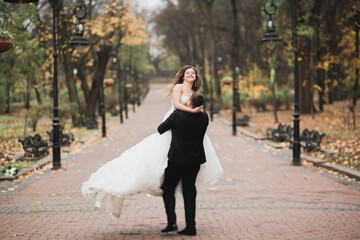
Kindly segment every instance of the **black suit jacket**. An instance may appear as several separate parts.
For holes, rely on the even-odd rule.
[[[158,132],[161,134],[171,129],[172,131],[172,137],[170,149],[168,154],[169,162],[181,165],[186,165],[201,164],[206,162],[205,154],[203,144],[203,139],[209,122],[208,115],[202,112],[198,113],[192,113],[176,110],[162,123],[158,127]]]

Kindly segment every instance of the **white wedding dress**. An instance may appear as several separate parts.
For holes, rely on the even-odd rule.
[[[167,155],[170,147],[171,137],[171,131],[167,131],[161,135],[157,133],[150,135],[134,146],[122,153],[119,157],[112,160],[101,167],[94,173],[90,177],[88,181],[83,184],[82,189],[83,196],[95,199],[95,209],[107,212],[116,218],[120,217],[121,208],[125,197],[139,193],[148,193],[152,195],[162,196],[162,191],[160,188],[163,180],[164,174],[168,159]],[[218,182],[223,170],[209,137],[205,134],[203,143],[206,157],[206,163],[202,164],[196,180],[196,187],[198,191],[204,190]],[[181,96],[181,103],[184,104],[188,101],[188,96]],[[163,121],[174,111],[173,106],[165,115]],[[180,183],[176,191],[177,195],[181,192]]]

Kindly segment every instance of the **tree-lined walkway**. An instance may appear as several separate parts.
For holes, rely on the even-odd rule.
[[[208,133],[224,168],[224,173],[220,182],[209,190],[198,194],[197,226],[198,234],[194,239],[360,239],[360,191],[336,181],[308,168],[290,166],[290,160],[280,159],[262,145],[242,137],[232,137],[229,128],[217,122],[209,124]],[[51,172],[47,169],[41,177],[18,192],[0,201],[0,239],[7,239],[173,239],[183,239],[182,235],[164,236],[160,235],[160,229],[166,225],[166,216],[161,198],[141,194],[127,199],[120,220],[114,220],[107,214],[92,210],[93,201],[83,198],[80,192],[81,184],[98,168],[147,136],[154,133],[163,116],[170,107],[170,100],[162,90],[166,86],[154,84],[142,105],[123,125],[117,124],[110,129],[106,139],[96,141],[82,151],[63,162],[64,171]],[[183,205],[181,199],[177,201],[178,224],[180,228],[184,227]]]

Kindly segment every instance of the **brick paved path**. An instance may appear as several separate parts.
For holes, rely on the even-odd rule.
[[[360,191],[343,184],[310,168],[290,166],[289,160],[280,159],[281,152],[272,152],[260,144],[242,137],[232,137],[230,129],[215,121],[209,126],[208,133],[221,160],[224,168],[224,174],[220,182],[210,190],[198,194],[197,213],[197,223],[198,235],[192,239],[360,239]],[[40,178],[17,192],[0,200],[0,239],[183,239],[184,237],[175,235],[169,236],[161,236],[158,231],[167,224],[161,197],[138,195],[127,199],[120,220],[115,220],[105,213],[92,210],[93,201],[83,198],[80,192],[81,185],[98,167],[117,156],[123,151],[155,131],[163,116],[170,106],[169,100],[161,90],[165,85],[152,85],[150,93],[140,108],[122,125],[116,124],[108,132],[108,138],[97,141],[76,155],[62,162],[67,171],[52,172],[46,169]],[[181,199],[177,202],[178,224],[180,228],[184,227],[183,205]],[[290,158],[285,155],[281,158]]]

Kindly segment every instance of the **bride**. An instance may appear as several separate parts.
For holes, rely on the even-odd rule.
[[[157,133],[150,135],[134,146],[122,153],[119,157],[112,160],[101,167],[94,173],[90,177],[88,181],[83,184],[82,189],[83,196],[95,199],[95,209],[101,210],[110,213],[110,215],[116,218],[120,217],[121,208],[125,197],[139,193],[148,193],[157,196],[161,196],[162,192],[161,187],[168,159],[167,155],[170,147],[171,137],[171,131],[167,131],[161,135]],[[184,106],[192,93],[199,90],[201,86],[201,79],[195,67],[186,65],[178,71],[170,86],[170,92],[172,99],[172,107],[164,116],[163,121],[172,113],[174,109],[195,113],[202,111],[201,106],[194,109]],[[196,181],[196,187],[198,191],[204,190],[218,182],[223,170],[209,137],[205,135],[203,143],[206,157],[206,163],[202,164]],[[175,193],[181,194],[180,183]]]

